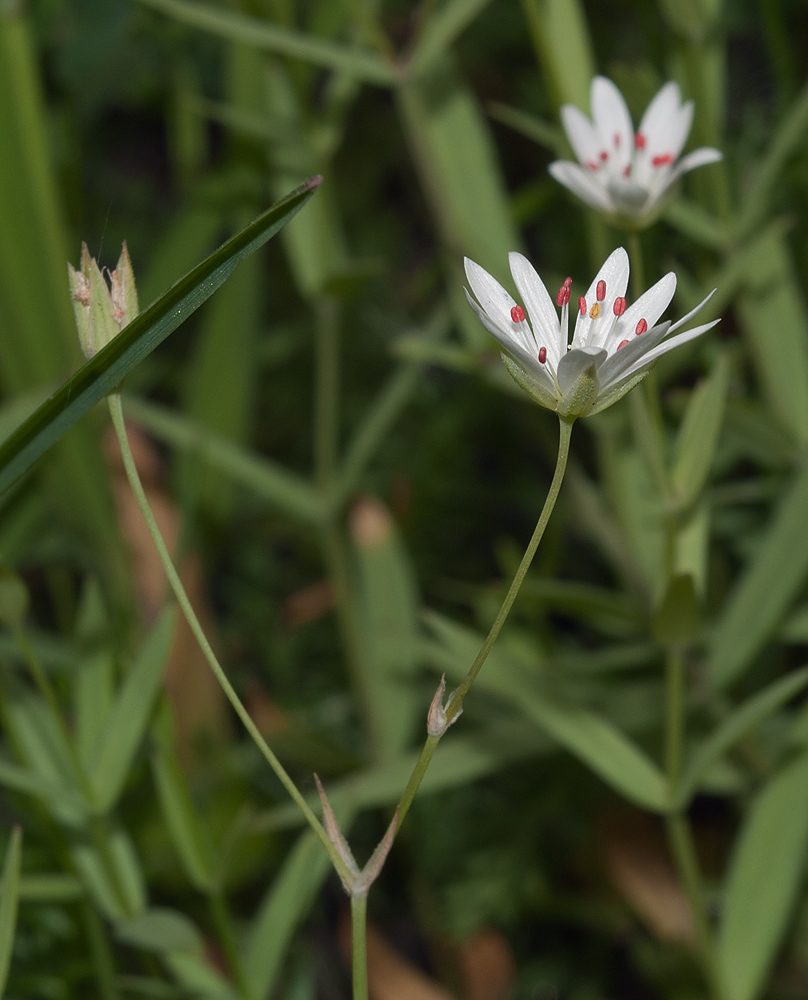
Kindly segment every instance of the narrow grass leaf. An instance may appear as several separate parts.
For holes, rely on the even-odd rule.
[[[152,754],[152,769],[161,810],[173,844],[186,875],[194,886],[201,892],[209,891],[213,887],[214,873],[212,845],[195,807],[185,780],[174,756],[161,746]]]
[[[306,202],[321,181],[315,178],[269,209],[190,272],[143,312],[62,386],[8,439],[0,446],[0,493],[8,488],[91,407],[119,385],[124,376],[165,339],[217,289],[233,272],[238,263],[260,247],[286,224]]]
[[[442,7],[431,16],[424,29],[411,56],[409,68],[414,75],[429,70],[441,59],[453,42],[462,32],[490,2],[490,0],[446,0]]]
[[[95,902],[108,919],[115,923],[131,918],[144,910],[146,905],[146,893],[143,875],[134,847],[128,833],[120,827],[111,829],[106,825],[95,832],[104,842],[103,852],[83,839],[72,844],[70,852],[76,869],[82,880]]]
[[[557,155],[562,155],[564,150],[564,142],[561,131],[556,127],[535,116],[500,102],[493,101],[487,105],[487,110],[493,119],[507,126],[527,138]]]
[[[127,397],[124,404],[125,412],[137,421],[150,433],[163,442],[199,457],[210,467],[236,484],[256,494],[270,504],[303,521],[316,524],[322,522],[324,506],[312,487],[302,478],[271,461],[244,449],[165,407],[138,399]]]
[[[176,615],[173,608],[165,611],[144,641],[118,693],[99,741],[91,778],[96,807],[103,812],[112,808],[119,797],[129,774],[134,757],[141,744],[159,692],[174,632]]]
[[[174,20],[234,42],[240,42],[264,51],[300,59],[321,67],[338,71],[378,86],[391,86],[396,84],[399,74],[392,64],[370,51],[352,48],[323,38],[316,37],[276,24],[201,2],[190,3],[185,0],[140,0],[144,5],[167,15]]]
[[[22,829],[16,825],[11,834],[0,877],[0,998],[4,995],[5,988],[8,976],[15,934],[19,898],[22,851]]]
[[[673,467],[671,478],[678,505],[681,510],[687,510],[698,496],[705,484],[712,464],[722,423],[729,382],[729,365],[727,356],[722,354],[709,378],[703,381],[691,394],[675,444]]]
[[[245,1000],[206,958],[182,951],[165,954],[162,958],[178,983],[183,989],[183,996],[188,995],[205,1000]]]
[[[187,952],[193,954],[201,954],[204,949],[204,939],[195,924],[186,915],[168,908],[160,907],[148,909],[129,920],[118,923],[115,928],[115,935],[120,941],[137,948],[157,953],[174,952]]]
[[[590,82],[595,74],[595,65],[586,17],[579,0],[522,0],[523,8],[537,54],[543,66],[546,79],[556,104],[571,102],[588,113],[589,105]]]
[[[714,764],[742,738],[753,730],[806,687],[808,680],[808,668],[804,668],[774,682],[738,706],[702,744],[693,754],[686,767],[676,798],[685,807],[696,790],[700,780]]]
[[[799,892],[808,858],[808,756],[802,755],[774,776],[755,800],[743,823],[730,865],[725,893],[724,914],[717,943],[719,969],[728,1000],[754,1000],[761,995],[768,972],[779,951],[788,922]]]
[[[300,835],[259,907],[248,936],[244,961],[245,976],[250,1000],[265,1000],[272,992],[295,931],[307,914],[317,892],[329,873],[332,865],[318,838],[308,830]],[[350,826],[350,818],[343,812],[340,816],[340,823],[346,831]]]
[[[778,506],[753,558],[746,568],[728,599],[714,630],[708,673],[711,683],[716,687],[725,687],[737,680],[776,632],[798,594],[808,572],[808,533],[805,528],[808,505],[808,463],[804,463]]]

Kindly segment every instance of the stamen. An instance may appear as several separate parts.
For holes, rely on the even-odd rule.
[[[590,318],[594,319],[598,317],[601,311],[600,304],[597,302],[592,305],[589,314]]]
[[[646,144],[646,139],[644,135],[638,132],[635,136],[635,145],[636,149],[641,150],[645,148]]]
[[[613,138],[615,149],[619,149],[621,142],[621,138],[619,133],[615,133]]]
[[[570,288],[565,284],[560,287],[560,288],[556,296],[556,304],[558,307],[562,307],[568,304],[570,300]]]
[[[522,323],[525,319],[525,314],[524,310],[521,305],[516,305],[512,307],[510,312],[511,318],[514,323]]]
[[[626,164],[623,169],[622,174],[623,178],[628,178],[631,172],[631,168],[630,164]]]
[[[625,297],[617,297],[614,302],[613,309],[615,316],[621,316],[626,310],[626,305],[627,305]]]
[[[604,301],[606,294],[606,283],[604,280],[600,280],[597,284],[596,289],[596,296],[598,301]]]
[[[628,340],[623,340],[622,342],[618,344],[617,350],[619,350],[626,346],[628,344]]]
[[[608,159],[609,154],[606,150],[602,150],[599,155],[602,162],[606,162]]]
[[[587,306],[585,298],[581,296],[578,301],[579,311],[581,316],[586,315],[587,310]]]
[[[590,171],[597,171],[599,168],[599,164],[594,161],[589,161],[585,164]]]
[[[653,167],[658,167],[668,165],[673,162],[673,155],[670,153],[665,153],[667,154],[654,156],[651,161]]]
[[[635,334],[639,336],[640,335],[647,331],[648,327],[646,320],[642,317],[636,325]]]
[[[547,352],[546,347],[540,347],[538,354],[538,359],[541,364],[544,364],[546,361]]]
[[[570,288],[572,284],[572,278],[568,276],[564,281],[563,284],[564,287]]]

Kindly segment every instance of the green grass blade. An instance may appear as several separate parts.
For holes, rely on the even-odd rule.
[[[172,19],[231,41],[239,42],[271,53],[298,58],[324,68],[335,70],[379,86],[392,86],[398,81],[398,72],[392,64],[370,51],[352,48],[323,38],[314,37],[273,23],[203,3],[190,3],[185,0],[140,0],[144,5],[167,15]]]
[[[558,156],[563,155],[565,147],[562,132],[556,127],[535,116],[521,110],[499,102],[490,102],[487,106],[487,110],[493,119],[503,124]]]
[[[716,730],[696,751],[687,766],[677,796],[685,806],[696,791],[700,779],[715,763],[745,735],[750,732],[802,690],[808,682],[808,668],[803,668],[780,679],[748,699],[733,711]]]
[[[97,807],[102,811],[108,811],[114,805],[121,793],[135,755],[143,739],[161,684],[173,636],[176,615],[173,609],[165,611],[143,643],[121,687],[99,740],[91,780]]]
[[[713,635],[709,679],[715,687],[726,687],[740,676],[773,635],[797,596],[808,572],[808,533],[806,529],[806,512],[808,508],[808,462],[801,469],[777,508],[753,558],[726,603]]]
[[[767,974],[782,942],[789,918],[798,894],[808,855],[808,756],[803,755],[779,772],[766,786],[753,803],[742,827],[730,866],[725,895],[724,915],[717,944],[719,968],[727,1000],[752,1000],[761,995]]]
[[[22,831],[18,826],[13,829],[7,850],[0,879],[0,997],[4,995],[5,988],[8,976],[15,933],[19,898],[21,861],[22,855]]]
[[[184,451],[197,455],[219,474],[244,488],[252,491],[274,506],[297,518],[310,523],[321,523],[324,515],[323,504],[312,487],[302,478],[274,463],[239,447],[232,442],[213,433],[164,407],[132,398],[125,398],[125,411],[158,439]]]
[[[0,448],[0,494],[11,485],[87,411],[120,383],[124,376],[163,341],[227,279],[239,263],[265,243],[289,221],[309,198],[321,181],[317,176],[269,209],[190,272],[143,312],[111,342],[56,391]]]
[[[410,59],[410,68],[412,73],[417,74],[430,69],[441,59],[451,44],[488,4],[491,0],[449,0],[429,19]]]

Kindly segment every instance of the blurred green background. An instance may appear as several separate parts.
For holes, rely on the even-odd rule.
[[[128,377],[122,389],[141,475],[222,663],[267,738],[308,796],[320,774],[361,861],[373,850],[411,771],[439,674],[460,682],[492,620],[546,495],[555,458],[556,418],[522,398],[462,296],[463,253],[507,281],[507,251],[523,249],[553,291],[569,273],[579,289],[626,236],[574,200],[546,174],[550,160],[569,154],[556,112],[567,101],[588,112],[591,76],[605,73],[621,87],[635,119],[669,78],[697,103],[689,146],[719,147],[725,161],[695,172],[639,242],[646,286],[673,268],[679,277],[674,319],[717,286],[710,311],[722,324],[656,367],[658,436],[652,436],[640,392],[577,427],[563,495],[506,631],[437,756],[370,902],[370,920],[430,996],[467,1000],[803,998],[808,991],[808,711],[799,703],[808,633],[808,343],[806,221],[808,202],[808,7],[778,0],[521,0],[227,0],[0,0],[0,438],[5,436],[80,365],[64,264],[78,263],[81,240],[109,268],[127,240],[143,307],[269,204],[318,172],[324,184],[288,228],[245,262],[210,301]],[[0,606],[2,826],[23,826],[21,878],[11,843],[0,889],[0,972],[10,954],[7,997],[142,997],[340,998],[351,994],[339,940],[346,900],[322,853],[228,710],[187,634],[161,613],[165,588],[99,408],[83,419],[27,477],[0,498],[0,556],[21,575],[31,603],[23,622]],[[664,836],[665,662],[682,661],[687,679],[684,799],[701,868],[721,992],[706,984],[685,895]],[[378,1000],[415,1000],[412,983],[384,993],[396,964],[377,939]],[[32,657],[50,678],[64,723],[26,677]],[[87,807],[82,767],[97,798]]]

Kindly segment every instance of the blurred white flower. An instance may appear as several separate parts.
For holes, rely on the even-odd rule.
[[[566,104],[561,109],[562,124],[579,163],[555,160],[549,167],[550,174],[589,205],[626,221],[647,222],[662,197],[683,174],[699,166],[721,160],[722,152],[706,147],[697,149],[678,159],[691,129],[694,107],[693,100],[682,104],[680,90],[675,82],[666,83],[651,101],[635,134],[627,105],[619,89],[608,78],[596,76],[591,85],[591,120],[574,105]]]
[[[504,350],[503,358],[514,380],[536,401],[568,420],[597,413],[618,400],[646,375],[654,361],[665,353],[705,332],[717,323],[718,319],[671,337],[704,306],[713,293],[677,323],[656,323],[671,301],[676,287],[676,274],[668,273],[629,307],[625,298],[629,275],[629,260],[626,251],[620,247],[609,256],[584,296],[578,297],[575,330],[570,344],[568,333],[572,278],[567,278],[556,295],[555,303],[560,309],[560,318],[542,280],[524,255],[514,252],[508,256],[512,275],[524,305],[518,303],[488,272],[466,257],[465,271],[476,300],[466,291],[467,300],[487,329]]]

